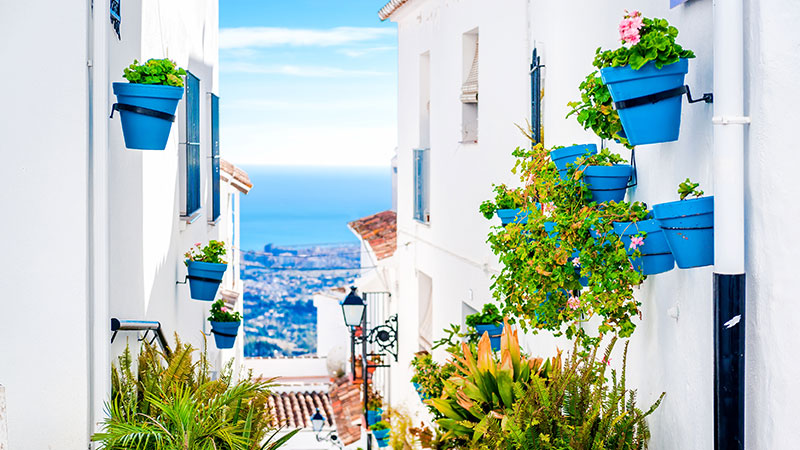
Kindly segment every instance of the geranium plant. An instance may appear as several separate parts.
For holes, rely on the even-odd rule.
[[[653,18],[646,18],[639,11],[627,12],[619,26],[619,30],[622,46],[615,50],[605,50],[597,49],[594,64],[596,68],[629,66],[636,71],[652,60],[657,68],[677,62],[682,58],[692,58],[696,55],[690,50],[684,49],[676,41],[678,30],[665,19]]]
[[[473,327],[477,325],[482,325],[499,324],[503,322],[503,317],[496,306],[490,303],[486,303],[483,307],[481,312],[468,315],[465,319],[467,325]]]
[[[130,66],[124,69],[124,73],[123,77],[131,83],[141,84],[162,85],[182,87],[184,84],[182,76],[186,76],[186,71],[177,66],[175,62],[169,59],[150,59],[143,64],[139,64],[138,60],[134,60]]]
[[[549,151],[540,144],[531,149],[516,149],[514,155],[518,159],[514,169],[524,183],[527,195],[540,199],[543,208],[531,208],[527,223],[505,228],[495,227],[489,236],[488,242],[502,264],[502,271],[494,276],[493,295],[503,306],[503,315],[520,318],[518,322],[523,329],[548,330],[557,335],[564,333],[569,338],[577,337],[588,347],[604,334],[612,331],[624,337],[630,336],[636,327],[631,319],[639,314],[639,302],[633,297],[633,288],[644,280],[644,276],[631,266],[624,244],[612,231],[611,219],[604,209],[614,202],[599,204],[591,203],[591,196],[577,169],[571,167],[568,179],[562,180],[555,165],[549,158]],[[607,152],[603,152],[589,161],[612,164],[619,157]],[[588,333],[584,324],[595,315],[602,317],[596,333]]]
[[[237,311],[233,311],[227,307],[222,299],[218,299],[211,305],[209,321],[214,322],[241,322],[241,314]]]
[[[704,193],[704,191],[698,189],[699,187],[699,183],[693,183],[688,177],[684,182],[680,183],[678,188],[678,192],[680,196],[680,200],[685,200],[688,196],[693,196],[697,198],[701,197]]]
[[[581,99],[567,104],[571,109],[566,117],[574,116],[584,129],[593,131],[596,135],[602,139],[618,141],[629,148],[633,148],[624,136],[622,125],[617,111],[613,107],[613,101],[607,86],[603,82],[597,71],[592,71],[579,86]]]
[[[226,264],[226,261],[221,258],[226,254],[225,242],[210,240],[204,248],[201,243],[197,243],[185,253],[185,262],[188,266],[189,261],[205,262],[210,263]]]
[[[383,420],[380,421],[370,426],[370,430],[374,431],[379,430],[389,429],[391,428],[389,423]]]
[[[508,209],[514,209],[523,208],[526,202],[520,189],[512,189],[503,184],[498,185],[494,185],[493,189],[496,195],[494,201],[490,200],[486,200],[481,204],[479,209],[482,215],[487,219],[491,219],[497,210]]]

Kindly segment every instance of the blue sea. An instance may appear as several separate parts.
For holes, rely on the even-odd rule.
[[[357,242],[357,238],[347,227],[348,222],[391,208],[391,170],[389,166],[381,167],[257,166],[243,166],[253,183],[253,188],[248,194],[241,196],[240,223],[240,242],[242,250],[262,250],[265,244],[294,245],[323,244]]]

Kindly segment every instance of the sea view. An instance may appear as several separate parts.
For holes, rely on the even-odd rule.
[[[245,167],[255,187],[241,201],[241,241],[243,260],[241,275],[244,283],[244,306],[245,356],[256,357],[298,356],[314,353],[316,349],[316,309],[313,305],[313,294],[335,287],[349,285],[360,275],[360,250],[357,237],[347,228],[347,222],[391,208],[391,177],[389,168],[337,167],[285,167],[252,166]]]

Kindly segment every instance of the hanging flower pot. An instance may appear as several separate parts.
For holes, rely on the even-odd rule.
[[[421,385],[419,383],[413,382],[411,383],[414,387],[420,398],[423,402],[426,400],[430,398],[430,396],[423,390]]]
[[[208,319],[211,324],[217,348],[222,349],[228,349],[233,348],[241,322],[241,314],[230,310],[225,304],[223,300],[219,299],[212,304],[210,311],[210,316]]]
[[[157,60],[153,58],[140,66],[136,60],[124,71],[124,76],[130,83],[113,82],[113,92],[118,97],[112,111],[119,111],[126,148],[146,150],[165,150],[177,106],[184,93],[183,81],[180,77],[186,73],[183,69],[176,67],[175,63],[168,59]]]
[[[653,205],[653,211],[662,229],[679,268],[689,268],[705,266],[714,264],[714,207],[713,196]]]
[[[551,159],[555,164],[562,179],[566,179],[568,171],[568,165],[573,164],[580,157],[593,155],[597,153],[597,146],[594,144],[586,144],[582,145],[575,145],[553,150],[550,153]]]
[[[390,429],[386,428],[387,429],[383,429],[373,430],[373,435],[375,436],[378,446],[382,448],[388,447],[389,443],[389,439]]]
[[[487,302],[483,307],[481,312],[468,315],[465,319],[466,325],[475,328],[479,338],[488,333],[493,351],[500,350],[500,339],[503,329],[503,317],[495,305]]]
[[[599,203],[612,201],[619,202],[624,199],[628,184],[633,172],[632,166],[625,164],[615,164],[610,166],[591,165],[586,167],[583,174],[586,184],[592,195],[592,201]]]
[[[375,410],[368,410],[366,414],[367,416],[367,420],[368,426],[371,426],[381,421],[382,419],[382,414],[383,410],[382,409],[379,409]]]
[[[674,268],[675,262],[664,233],[656,219],[648,219],[635,222],[613,222],[614,232],[619,235],[629,255],[633,254],[636,248],[640,249],[641,257],[630,258],[632,264],[636,270],[646,275],[651,275],[666,272]],[[642,237],[640,232],[645,232],[646,236]]]
[[[497,351],[500,350],[501,344],[501,337],[504,327],[502,323],[498,324],[479,324],[474,326],[479,336],[481,336],[485,333],[488,333],[490,340],[491,346],[493,351]]]
[[[185,255],[189,281],[191,298],[196,300],[213,301],[216,297],[217,291],[228,265],[221,257],[225,255],[226,251],[224,242],[214,240],[210,240],[208,244],[203,248],[201,243],[196,243]]]
[[[500,209],[496,210],[496,214],[500,219],[503,226],[513,223],[526,224],[527,220],[528,212],[518,208],[516,209]]]

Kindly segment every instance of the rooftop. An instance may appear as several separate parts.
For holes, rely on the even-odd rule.
[[[247,173],[227,160],[220,158],[220,174],[223,180],[231,182],[232,186],[241,192],[247,194],[254,184],[251,182]]]
[[[397,217],[395,211],[385,211],[359,219],[348,224],[351,230],[359,236],[371,249],[379,260],[387,258],[393,255],[397,246]]]
[[[330,427],[334,426],[334,414],[330,398],[327,392],[313,391],[306,391],[302,392],[291,392],[273,393],[269,400],[269,404],[270,408],[273,412],[272,426],[276,428],[282,426],[292,429],[297,428],[311,428],[310,418],[318,408],[321,414],[326,418],[326,426]]]
[[[405,4],[411,0],[390,0],[386,5],[381,8],[378,13],[379,17],[382,21],[387,19],[389,17],[398,9]]]

